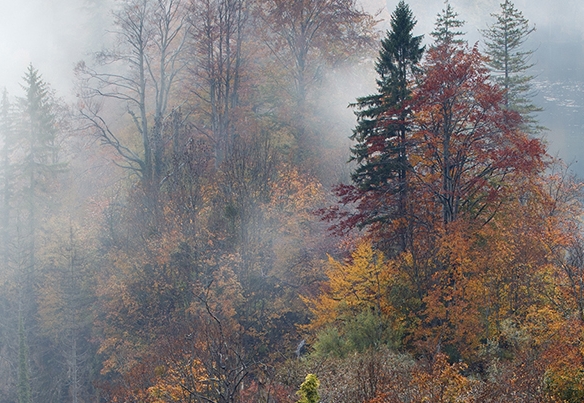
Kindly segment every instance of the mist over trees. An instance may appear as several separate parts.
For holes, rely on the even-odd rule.
[[[530,26],[528,21],[514,6],[511,2],[507,1],[501,4],[501,10],[499,14],[492,14],[496,19],[495,23],[482,32],[485,39],[486,48],[485,53],[491,59],[488,63],[499,84],[505,91],[505,107],[520,113],[525,121],[525,125],[531,125],[527,131],[534,132],[541,128],[534,127],[535,118],[533,113],[543,110],[535,105],[531,99],[535,93],[533,89],[533,75],[529,75],[528,70],[534,66],[530,60],[534,50],[525,49],[524,45],[528,38],[535,30],[534,26]]]
[[[120,0],[109,15],[102,9],[106,2],[85,2],[111,25],[110,39],[75,67],[76,100],[68,105],[32,63],[23,73],[19,93],[3,93],[0,110],[0,403],[99,402],[370,402],[581,402],[582,398],[584,307],[581,184],[560,161],[549,155],[541,138],[532,88],[533,49],[525,46],[534,26],[510,0],[492,10],[492,22],[480,27],[485,39],[476,44],[467,42],[465,16],[446,0],[432,30],[418,35],[416,9],[399,0],[384,32],[379,32],[378,18],[352,0]],[[335,82],[369,75],[374,94],[363,93],[350,103],[355,115],[352,135],[333,111]]]

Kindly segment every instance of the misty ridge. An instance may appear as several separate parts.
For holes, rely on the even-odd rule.
[[[0,44],[3,93],[0,99],[0,403],[172,403],[217,403],[580,402],[584,400],[584,239],[580,150],[584,126],[584,3],[574,0],[557,2],[518,0],[410,0],[26,0],[17,4],[0,3]]]

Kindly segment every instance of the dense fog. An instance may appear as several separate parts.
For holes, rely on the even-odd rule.
[[[0,2],[0,86],[6,87],[11,94],[18,94],[21,76],[29,63],[33,63],[61,97],[71,100],[75,98],[73,69],[78,60],[90,58],[90,54],[103,48],[111,39],[111,8],[117,3],[113,0],[25,0],[17,2]],[[545,134],[550,146],[550,153],[558,155],[573,165],[573,169],[580,174],[584,174],[584,162],[579,156],[584,129],[584,102],[583,98],[584,78],[584,26],[581,22],[584,11],[584,3],[578,0],[540,1],[519,0],[514,3],[536,27],[536,31],[532,34],[526,48],[534,50],[532,74],[536,76],[536,103],[545,109],[540,115],[541,122],[551,130]],[[453,5],[462,19],[466,21],[465,30],[469,44],[480,40],[479,29],[484,29],[492,20],[490,13],[497,12],[499,0],[452,0]],[[445,5],[439,0],[429,1],[413,0],[409,3],[418,21],[416,32],[429,38],[436,16]],[[362,0],[363,7],[370,12],[378,12],[379,28],[385,30],[388,26],[390,12],[398,2],[394,0]],[[353,100],[374,88],[371,72],[363,75],[363,82],[346,89],[341,87],[344,100]],[[345,119],[352,119],[351,113],[343,108]]]

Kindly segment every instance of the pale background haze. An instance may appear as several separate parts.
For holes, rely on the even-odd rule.
[[[6,88],[11,96],[21,96],[20,82],[26,68],[31,62],[62,98],[72,102],[75,98],[73,69],[77,61],[90,59],[90,54],[101,49],[107,39],[111,21],[111,9],[117,0],[0,0],[0,88]],[[537,51],[532,59],[536,64],[532,72],[536,77],[537,94],[534,101],[546,109],[540,116],[542,123],[550,129],[545,135],[552,154],[558,154],[573,166],[575,171],[584,177],[584,0],[515,0],[514,4],[537,29],[526,46]],[[480,39],[479,28],[483,29],[494,20],[489,14],[499,12],[499,0],[452,0],[451,3],[465,23],[466,38],[471,44]],[[410,5],[418,22],[416,33],[425,35],[426,42],[430,40],[429,34],[432,30],[436,16],[445,6],[443,0],[409,0]],[[369,11],[380,10],[380,29],[387,29],[390,15],[399,0],[362,0],[363,7]],[[347,94],[347,100],[366,94],[361,93]],[[369,79],[372,74],[363,74]]]

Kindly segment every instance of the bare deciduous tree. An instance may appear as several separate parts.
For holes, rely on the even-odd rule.
[[[97,67],[93,68],[82,62],[78,63],[77,71],[82,80],[82,91],[81,114],[90,124],[103,144],[113,147],[124,161],[120,165],[139,175],[145,193],[151,198],[156,196],[164,170],[164,154],[173,134],[172,129],[168,135],[164,133],[164,122],[172,113],[169,107],[172,92],[179,81],[186,62],[183,51],[189,30],[182,0],[125,0],[120,9],[114,12],[117,41],[114,48],[94,54]],[[135,131],[139,135],[140,145],[136,147],[131,140],[123,139],[101,112],[102,107],[107,100],[119,101],[118,107],[123,107],[131,117]]]
[[[269,0],[264,9],[264,19],[270,27],[273,34],[266,43],[276,58],[291,75],[294,83],[294,98],[301,107],[306,100],[308,88],[317,79],[322,61],[326,61],[332,64],[360,52],[373,42],[374,35],[372,29],[376,22],[372,16],[357,7],[356,0]]]
[[[242,51],[248,14],[248,0],[190,0],[190,16],[192,47],[192,57],[196,62],[190,72],[196,80],[191,92],[201,101],[204,125],[197,125],[198,130],[214,144],[215,165],[219,166],[224,160],[229,151],[234,131],[234,112],[239,103],[239,93],[244,59]]]

